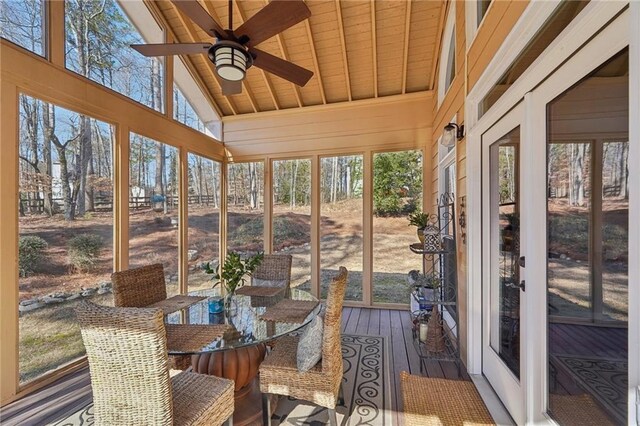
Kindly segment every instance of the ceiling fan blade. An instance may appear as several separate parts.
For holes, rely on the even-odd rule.
[[[222,39],[226,39],[226,34],[224,30],[208,13],[200,4],[197,0],[171,0],[174,5],[179,9],[197,25],[207,33],[213,37],[221,37]]]
[[[299,86],[305,86],[307,82],[312,78],[313,72],[275,56],[255,48],[250,48],[249,51],[254,54],[255,58],[253,62],[253,65],[289,81]]]
[[[222,89],[222,94],[225,96],[233,95],[242,93],[242,81],[231,81],[220,78],[218,78]]]
[[[210,43],[163,43],[159,44],[136,44],[129,46],[143,55],[148,57],[190,54],[196,54],[207,53],[208,49],[212,46]]]
[[[247,36],[249,39],[248,45],[255,46],[268,39],[311,16],[311,12],[303,0],[273,0],[245,22],[233,32],[239,36]]]

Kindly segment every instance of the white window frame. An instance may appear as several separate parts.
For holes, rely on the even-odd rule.
[[[453,47],[454,51],[454,58],[453,65],[455,68],[455,54],[456,56],[455,47],[456,42],[455,33],[455,23],[456,9],[455,2],[449,2],[450,6],[448,11],[442,38],[441,43],[442,48],[441,48],[439,60],[438,83],[438,108],[441,105],[451,85],[451,81],[448,86],[446,86],[448,71],[448,60],[451,48]],[[455,79],[455,69],[454,72],[454,78],[451,80]]]

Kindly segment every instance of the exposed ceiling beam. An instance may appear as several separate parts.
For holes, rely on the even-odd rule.
[[[289,57],[287,51],[284,41],[282,37],[282,33],[278,33],[276,37],[280,50],[283,59],[289,61]],[[291,83],[292,89],[293,87],[295,97],[299,107],[302,107],[303,105],[299,87],[295,83]],[[269,2],[269,0],[264,0],[264,4],[267,5]]]
[[[372,45],[372,55],[373,73],[374,93],[374,97],[377,98],[378,96],[378,76],[377,53],[377,42],[376,29],[377,25],[376,18],[376,8],[375,4],[376,0],[370,0],[371,18]]]
[[[340,0],[335,0],[337,16],[338,20],[338,26],[342,51],[344,65],[344,69],[347,88],[348,96],[348,100],[351,101],[352,99],[352,95],[351,88],[349,71],[347,54],[345,38],[344,33],[344,28],[341,10]]]
[[[440,47],[442,37],[442,33],[444,29],[444,22],[446,17],[446,13],[448,8],[448,2],[441,4],[441,7],[439,21],[436,37],[436,41],[432,61],[432,66],[430,78],[430,82],[428,90],[434,90],[435,87],[436,71],[439,59]]]
[[[197,34],[193,25],[190,20],[185,18],[180,10],[176,6],[171,3],[172,7],[175,11],[180,21],[181,25],[183,25],[189,36],[191,42],[199,42],[202,41],[198,39]],[[218,78],[211,62],[207,59],[205,61],[207,65],[207,69],[213,79],[217,85],[222,94],[222,88],[217,78]],[[226,101],[234,116],[238,114],[238,110],[233,101],[227,96],[221,95]]]
[[[199,88],[220,119],[222,119],[223,115],[221,108],[202,80],[191,58],[187,54],[181,59]],[[150,11],[159,22],[161,26],[166,32],[168,36],[167,41],[174,41],[178,40],[173,30],[167,21],[165,16],[159,9],[154,1],[145,0],[144,3]]]
[[[317,53],[315,47],[315,45],[309,19],[305,19],[305,25],[306,29],[309,40],[315,70],[315,74],[317,77],[321,96],[323,104],[327,104],[326,96],[320,70]]]
[[[256,67],[260,72],[267,87],[271,98],[273,103],[276,110],[279,110],[280,108],[279,104],[275,95],[275,92],[266,72],[261,69]],[[239,22],[237,26],[241,25],[242,23],[246,22],[246,15],[243,10],[241,6],[241,2],[236,0],[235,2],[236,8],[241,18],[241,22]],[[207,4],[211,0],[206,0]]]
[[[407,69],[409,53],[409,37],[410,33],[411,13],[411,4],[413,3],[409,0],[405,2],[406,7],[405,20],[404,48],[403,60],[402,79],[402,94],[406,93],[407,73]]]
[[[242,80],[242,84],[244,89],[244,93],[249,99],[251,105],[254,112],[259,112],[258,106],[252,91],[248,83],[246,76],[245,75],[245,79]],[[212,18],[222,25],[223,29],[225,27],[219,17],[214,7],[209,0],[205,0],[204,3],[205,8]]]

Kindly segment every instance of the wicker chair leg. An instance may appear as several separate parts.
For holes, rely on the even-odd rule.
[[[345,405],[344,392],[343,388],[343,384],[341,381],[338,394],[337,405],[339,406],[343,406]]]
[[[232,415],[226,420],[228,421],[224,422],[224,426],[233,426],[233,415]]]
[[[263,393],[262,396],[262,411],[263,423],[262,421],[263,426],[271,426],[270,400],[270,398],[269,394]]]
[[[336,426],[338,425],[337,418],[336,410],[334,409],[328,409],[329,417],[329,424],[332,426]]]

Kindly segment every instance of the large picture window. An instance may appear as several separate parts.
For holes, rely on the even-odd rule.
[[[310,273],[311,251],[310,246],[311,234],[311,159],[295,159],[274,161],[272,170],[273,180],[273,252],[292,255],[291,285],[295,287],[310,282]]]
[[[235,251],[246,254],[264,251],[264,162],[248,162],[228,164],[227,175],[227,198],[228,202],[227,209],[227,252]]]
[[[19,221],[19,361],[20,383],[23,384],[84,355],[84,349],[74,313],[77,303],[84,298],[103,304],[111,304],[110,275],[113,270],[113,152],[114,130],[112,126],[94,119],[27,96],[23,95],[19,99]]]
[[[423,182],[422,178],[423,168],[423,156],[421,151],[411,151],[389,152],[373,154],[373,206],[374,210],[373,227],[373,281],[372,286],[374,303],[409,303],[409,292],[406,282],[406,274],[411,270],[421,270],[421,257],[413,254],[409,251],[409,245],[418,241],[415,228],[408,226],[407,215],[420,209],[422,205]]]
[[[220,249],[219,245],[221,163],[192,153],[187,156],[188,162],[188,243],[187,259],[189,266],[188,271],[188,287],[189,291],[206,289],[212,287],[211,276],[204,272],[206,263],[210,262],[213,269],[219,264]]]
[[[44,56],[45,52],[44,17],[44,0],[23,0],[21,1],[4,1],[0,2],[0,37],[4,38],[26,49],[39,55]]]
[[[135,44],[164,42],[162,30],[154,21],[152,16],[142,2],[128,2],[122,4],[130,8],[135,8],[136,16],[142,14],[146,17],[144,27],[138,28],[134,26],[117,0],[106,0],[98,2],[89,0],[65,0],[66,67],[71,70],[120,93],[157,111],[163,111],[163,63],[161,59],[144,57],[129,46]]]
[[[179,155],[178,148],[132,133],[130,137],[130,180],[129,207],[130,211],[129,224],[129,267],[133,268],[158,263],[163,263],[168,296],[179,294],[178,260],[179,168]]]
[[[322,298],[326,298],[327,292],[332,279],[337,273],[339,266],[345,266],[349,272],[348,284],[345,296],[345,300],[363,301],[363,176],[363,155],[352,155],[321,158],[321,223],[320,227],[321,237],[320,245],[321,267],[320,277]]]

